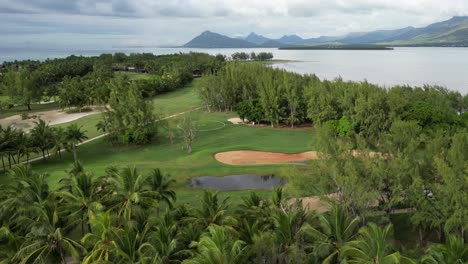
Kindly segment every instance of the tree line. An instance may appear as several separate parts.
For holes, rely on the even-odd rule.
[[[0,220],[2,225],[0,235],[0,256],[5,263],[65,263],[71,259],[87,263],[290,263],[461,263],[468,261],[467,247],[448,234],[444,244],[432,244],[421,257],[411,257],[402,255],[393,240],[393,225],[379,225],[352,215],[347,206],[334,206],[326,213],[317,213],[304,210],[302,205],[287,200],[281,189],[274,190],[270,197],[262,197],[253,192],[247,196],[236,206],[216,192],[204,191],[198,202],[193,205],[176,203],[177,194],[172,190],[173,179],[158,169],[143,173],[134,167],[108,167],[103,175],[94,175],[77,162],[68,171],[68,175],[59,181],[59,188],[53,192],[48,184],[46,174],[34,172],[29,166],[17,166],[8,172],[9,181],[1,186]]]
[[[249,61],[247,60],[256,61],[266,61],[271,60],[274,58],[273,53],[269,52],[261,52],[257,53],[253,52],[249,53],[243,52],[236,52],[231,55],[231,59],[235,61]]]
[[[39,154],[44,160],[50,156],[61,156],[61,152],[66,150],[73,153],[75,160],[77,160],[77,145],[86,139],[87,137],[81,127],[76,124],[72,124],[65,128],[57,127],[51,127],[43,120],[36,121],[36,125],[29,133],[16,129],[11,126],[4,128],[0,127],[0,153],[3,171],[9,168],[11,169],[13,165],[18,164],[24,161],[29,162],[31,154]]]
[[[468,123],[468,96],[437,86],[411,87],[407,86],[395,86],[387,89],[365,82],[344,81],[339,78],[333,81],[325,80],[320,80],[314,75],[301,75],[262,65],[229,62],[217,74],[210,75],[208,84],[199,90],[199,94],[207,106],[213,111],[236,111],[241,118],[258,123],[266,123],[272,126],[283,124],[293,127],[298,124],[309,123],[319,125],[327,122],[338,123],[340,119],[345,118],[352,124],[353,131],[375,141],[380,133],[387,131],[395,120],[415,121],[424,128],[443,127],[466,127]]]
[[[123,53],[116,53],[90,57],[70,56],[66,58],[41,61],[29,61],[31,60],[9,62],[5,63],[6,72],[0,76],[0,90],[1,94],[9,96],[9,102],[1,106],[9,109],[15,105],[25,105],[29,111],[32,103],[39,102],[44,98],[58,98],[61,107],[81,107],[96,103],[105,103],[109,97],[109,90],[107,84],[114,76],[112,65],[122,65],[135,67],[139,71],[145,71],[152,77],[148,80],[135,80],[147,96],[152,96],[165,92],[179,89],[192,80],[194,73],[203,74],[216,72],[224,64],[224,59],[200,53],[194,53],[166,55],[155,55],[148,53],[127,55]]]

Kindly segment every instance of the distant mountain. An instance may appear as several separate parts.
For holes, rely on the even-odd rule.
[[[245,40],[249,42],[254,43],[258,45],[260,45],[267,42],[271,41],[271,39],[265,37],[260,35],[255,34],[257,33],[251,32],[247,37],[243,38]]]
[[[468,16],[455,16],[448,20],[431,24],[425,27],[418,28],[412,27],[408,27],[392,30],[379,30],[368,32],[356,32],[341,36],[323,36],[315,38],[304,39],[297,35],[285,35],[278,39],[271,39],[257,34],[253,32],[244,38],[232,38],[219,34],[208,31],[203,32],[203,33],[184,45],[184,47],[211,48],[242,48],[265,47],[276,47],[294,45],[306,45],[337,44],[351,45],[360,44],[378,44],[394,46],[441,46],[451,45],[468,46]]]
[[[201,34],[190,41],[184,45],[184,47],[197,48],[247,48],[258,47],[258,45],[241,39],[231,38],[214,32],[206,31]]]
[[[304,44],[304,39],[303,39],[297,35],[284,35],[284,36],[276,40],[277,41],[284,44]]]
[[[339,42],[347,44],[362,44],[377,43],[385,41],[389,39],[401,37],[403,35],[409,33],[416,28],[410,27],[406,27],[406,28],[394,30],[380,30],[367,33],[359,33],[351,34],[339,40]]]

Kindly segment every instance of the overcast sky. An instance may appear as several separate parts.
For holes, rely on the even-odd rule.
[[[268,37],[279,37],[285,34],[297,34],[303,37],[317,37],[323,35],[341,35],[351,32],[368,31],[378,29],[394,29],[409,26],[424,26],[434,22],[448,19],[456,15],[468,15],[468,0],[242,0],[58,0],[0,0],[0,48],[22,47],[26,48],[35,47],[103,49],[119,46],[142,45],[149,46],[182,45],[203,31],[208,30],[232,36],[243,36],[253,31]]]

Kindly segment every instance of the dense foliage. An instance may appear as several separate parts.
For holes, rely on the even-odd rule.
[[[51,127],[43,120],[39,119],[36,123],[36,126],[28,133],[10,126],[3,128],[0,125],[0,155],[2,162],[3,172],[7,167],[11,169],[13,165],[18,164],[24,161],[28,162],[32,154],[40,154],[44,160],[51,155],[59,155],[61,158],[61,152],[66,150],[73,153],[76,161],[77,157],[77,145],[86,139],[85,131],[75,124],[71,124],[65,129],[58,127]]]
[[[272,125],[285,124],[293,125],[309,122],[319,125],[330,121],[336,123],[345,116],[353,126],[353,130],[369,139],[378,140],[376,137],[382,132],[388,131],[395,120],[415,121],[424,128],[456,126],[467,127],[468,95],[463,96],[459,93],[435,86],[429,86],[412,88],[407,86],[396,86],[389,89],[385,89],[367,82],[346,82],[339,79],[332,81],[326,80],[322,81],[313,75],[301,75],[257,64],[234,63],[228,64],[215,75],[211,76],[211,80],[207,86],[200,90],[200,95],[210,109],[218,111],[237,111],[241,117],[251,121],[268,123]]]
[[[47,175],[35,173],[29,166],[18,166],[9,171],[9,183],[2,186],[0,209],[1,232],[0,241],[0,256],[5,263],[64,263],[71,258],[88,263],[345,263],[416,263],[416,260],[401,255],[392,241],[393,230],[391,225],[379,226],[373,223],[367,223],[351,215],[347,206],[336,206],[326,213],[306,212],[300,204],[286,200],[281,189],[275,190],[270,198],[263,198],[252,192],[239,206],[233,206],[228,199],[223,199],[216,193],[205,191],[197,205],[175,205],[176,195],[171,189],[172,180],[157,169],[144,174],[134,167],[109,167],[104,175],[92,175],[78,162],[68,171],[69,176],[62,179],[58,190],[52,191],[47,183]],[[467,247],[450,235],[446,238],[447,244],[433,245],[423,257],[423,263],[462,263],[468,260]],[[434,259],[447,262],[430,262]]]
[[[99,56],[87,57],[70,56],[66,58],[41,61],[19,61],[3,63],[7,71],[0,76],[0,93],[9,96],[10,100],[6,106],[25,105],[31,110],[31,103],[40,101],[45,98],[57,97],[61,107],[81,107],[98,103],[105,103],[109,98],[109,91],[107,83],[114,77],[114,71],[128,71],[146,73],[150,78],[133,81],[144,91],[146,96],[151,96],[181,88],[193,79],[193,74],[198,75],[217,72],[222,66],[224,62],[224,58],[217,57],[206,54],[196,53],[165,55],[155,55],[148,53],[127,55],[123,53],[103,54]]]
[[[103,112],[103,120],[97,126],[104,132],[108,132],[108,138],[112,143],[129,144],[147,144],[157,135],[156,118],[154,114],[152,102],[143,99],[141,91],[135,83],[129,83],[123,79],[118,79],[110,82],[110,88],[109,111]]]

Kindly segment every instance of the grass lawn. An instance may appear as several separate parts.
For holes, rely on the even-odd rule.
[[[255,150],[294,153],[310,150],[313,143],[313,131],[306,129],[272,129],[268,127],[255,127],[240,125],[233,125],[226,120],[236,114],[214,113],[207,113],[200,109],[194,114],[200,125],[200,130],[209,130],[219,127],[223,127],[218,130],[198,132],[193,152],[189,154],[183,151],[181,141],[176,139],[172,145],[162,130],[160,134],[158,140],[152,144],[145,146],[112,147],[102,138],[79,147],[78,156],[87,170],[93,172],[95,176],[103,175],[107,166],[112,165],[120,166],[133,165],[137,167],[144,173],[156,168],[161,168],[164,172],[169,173],[176,182],[175,186],[180,202],[195,202],[194,197],[200,195],[203,191],[190,189],[185,187],[193,176],[222,176],[232,174],[274,174],[279,176],[283,175],[288,165],[243,166],[232,166],[223,164],[216,161],[213,156],[218,152],[234,150]],[[156,112],[165,116],[193,109],[203,105],[196,92],[197,87],[203,85],[204,79],[196,79],[188,87],[169,93],[158,96],[152,99]],[[65,171],[72,165],[72,154],[63,152],[62,159],[53,156],[45,161],[36,161],[32,165],[35,170],[49,174],[51,188],[57,188],[59,179],[67,175]],[[101,114],[92,115],[67,123],[61,124],[56,126],[66,127],[71,123],[82,125],[89,138],[95,137],[101,133],[96,130],[95,124],[101,120]],[[250,191],[230,191],[221,194],[231,196],[233,201],[239,201],[238,197],[247,195]],[[176,117],[169,120],[171,126],[175,128],[178,122]],[[270,191],[261,193],[265,195],[270,195]],[[0,182],[6,180],[3,175]]]
[[[161,111],[164,116],[182,112],[202,106],[203,106],[203,103],[199,97],[197,90],[200,86],[204,85],[205,79],[201,78],[199,79],[195,79],[186,87],[182,89],[177,90],[173,92],[164,94],[157,96],[153,99],[153,103],[155,111],[161,113]]]
[[[138,80],[147,79],[151,78],[152,75],[150,74],[134,72],[125,72],[117,71],[119,72],[115,72],[115,76],[128,76],[130,80]]]
[[[304,129],[296,130],[274,129],[266,127],[254,127],[230,124],[225,120],[234,115],[218,113],[209,114],[201,112],[198,118],[200,123],[218,121],[226,123],[224,128],[217,130],[198,133],[193,152],[189,154],[182,150],[180,142],[171,143],[162,134],[158,142],[146,146],[112,147],[103,139],[98,140],[81,146],[78,151],[78,156],[88,170],[93,172],[96,176],[103,175],[107,166],[112,165],[121,166],[134,165],[143,172],[156,168],[161,168],[164,172],[169,173],[175,181],[180,202],[193,201],[194,196],[198,196],[202,192],[189,189],[184,187],[189,183],[189,179],[194,176],[219,176],[248,173],[255,174],[273,174],[281,176],[287,165],[243,166],[231,166],[220,163],[214,159],[214,153],[233,150],[254,150],[295,153],[309,150],[314,138],[312,130]],[[54,157],[44,161],[38,161],[32,164],[35,170],[50,173],[50,183],[52,188],[57,188],[58,180],[66,175],[66,170],[72,165],[72,155],[66,152],[61,159]],[[241,195],[247,195],[247,191],[239,192],[233,191],[228,193],[234,199]]]
[[[151,99],[153,103],[156,114],[162,116],[167,116],[186,111],[202,106],[202,102],[199,98],[196,89],[203,84],[203,79],[196,79],[186,87],[176,91],[157,96]],[[88,138],[95,137],[103,133],[96,129],[96,124],[103,119],[101,114],[96,114],[83,117],[77,120],[61,124],[55,126],[67,128],[71,123],[76,123],[81,126],[86,132]]]

